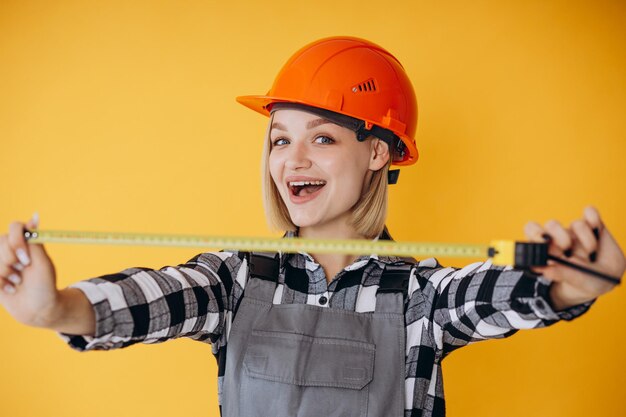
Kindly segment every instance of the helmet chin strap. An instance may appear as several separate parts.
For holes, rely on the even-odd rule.
[[[368,122],[331,111],[299,103],[283,102],[271,103],[270,114],[280,109],[293,109],[306,111],[315,114],[336,124],[354,131],[356,135],[356,139],[361,143],[371,136],[376,137],[387,143],[390,151],[391,158],[398,157],[402,159],[406,151],[404,143],[392,132],[376,125],[372,125],[368,129]],[[400,173],[400,169],[388,170],[388,184],[396,184]]]
[[[388,184],[396,184],[398,180],[400,172],[400,170],[398,169],[388,170]]]

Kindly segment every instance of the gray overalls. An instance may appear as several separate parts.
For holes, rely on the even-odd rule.
[[[382,276],[376,299],[375,312],[362,313],[303,304],[273,304],[278,270],[273,277],[255,274],[262,268],[253,268],[259,261],[251,263],[250,278],[229,335],[223,391],[222,413],[224,417],[353,417],[402,416],[404,409],[405,341],[403,283],[408,277],[407,268],[388,266]]]

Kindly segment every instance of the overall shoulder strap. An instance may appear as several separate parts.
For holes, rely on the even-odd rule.
[[[391,264],[386,264],[381,276],[377,293],[377,312],[379,308],[379,294],[400,293],[402,294],[402,299],[405,303],[408,296],[408,287],[411,268],[417,263],[416,259],[408,257],[397,258],[398,262]],[[386,226],[385,226],[379,238],[382,240],[393,240]]]
[[[393,313],[402,314],[405,312],[405,308],[408,292],[408,286],[411,267],[411,264],[402,263],[386,265],[381,275],[379,286],[376,295],[376,302],[375,311],[382,313]]]
[[[251,252],[249,255],[249,263],[250,277],[256,278],[267,281],[277,282],[279,271],[279,260],[278,253],[274,252]]]
[[[394,264],[386,265],[382,273],[377,294],[398,292],[403,294],[403,298],[406,299],[408,292],[408,285],[410,274],[413,264],[411,263],[404,263],[400,264]]]
[[[278,279],[279,269],[279,260],[278,253],[251,252],[240,252],[239,256],[241,260],[246,259],[248,263],[249,275],[249,279],[245,286],[243,296],[240,301],[245,297],[249,297],[266,302],[272,303]]]

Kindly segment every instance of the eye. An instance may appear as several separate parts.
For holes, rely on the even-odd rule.
[[[335,142],[335,140],[330,137],[326,136],[319,136],[315,138],[316,143],[327,144],[331,144]]]
[[[278,138],[272,142],[273,147],[274,146],[278,146],[283,145],[289,143],[287,139],[283,138]]]

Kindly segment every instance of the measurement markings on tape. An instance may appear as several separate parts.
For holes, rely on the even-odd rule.
[[[279,239],[267,238],[214,236],[176,235],[138,234],[124,233],[38,230],[25,232],[26,238],[33,243],[69,243],[158,246],[185,247],[232,249],[254,251],[306,252],[319,253],[356,254],[374,254],[390,256],[434,256],[457,257],[487,257],[488,251],[488,245],[473,244],[451,244],[420,242],[397,242],[382,240],[377,241],[361,240],[310,239],[300,238]]]

